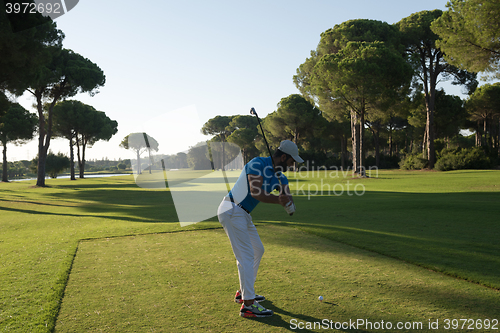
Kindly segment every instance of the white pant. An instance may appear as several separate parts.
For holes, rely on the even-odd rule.
[[[220,205],[217,213],[219,221],[223,227],[230,241],[233,252],[236,258],[241,292],[243,300],[250,300],[255,298],[255,293],[254,286],[260,262],[264,252],[264,248],[250,214],[247,213],[241,208],[232,202],[223,200]]]

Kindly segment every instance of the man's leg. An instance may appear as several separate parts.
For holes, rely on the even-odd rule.
[[[253,285],[255,285],[255,283],[257,276],[259,267],[262,257],[264,253],[264,247],[261,240],[256,228],[254,224],[250,220],[250,224],[248,228],[248,233],[253,249],[254,253],[253,258],[254,256],[253,269]]]
[[[238,207],[237,206],[218,215],[219,220],[223,227],[230,241],[237,263],[241,292],[244,300],[252,301],[255,297],[254,284],[255,280],[254,273],[254,251],[251,238],[248,229],[248,221],[251,221],[250,216]]]

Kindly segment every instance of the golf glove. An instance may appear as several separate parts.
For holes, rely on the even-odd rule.
[[[290,215],[291,215],[295,212],[296,208],[293,202],[291,201],[290,201],[285,205],[284,209],[285,207],[286,212]]]

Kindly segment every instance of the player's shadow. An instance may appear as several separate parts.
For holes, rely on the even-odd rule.
[[[324,318],[320,319],[305,315],[301,314],[292,313],[276,306],[272,301],[266,300],[265,303],[265,307],[268,309],[273,310],[274,313],[272,317],[266,318],[257,318],[258,321],[269,326],[284,328],[294,332],[298,331],[303,332],[315,332],[305,327],[307,323],[315,324],[313,323],[321,323]],[[353,330],[346,329],[342,329],[334,328],[338,331],[348,332],[352,332]],[[281,316],[287,316],[291,318],[289,322],[283,320]],[[323,302],[332,306],[336,306],[336,304],[329,302]],[[357,329],[356,332],[362,333],[367,331]],[[291,320],[293,319],[297,320],[292,323]],[[299,329],[299,324],[300,323],[300,327],[304,327],[304,328]],[[317,324],[316,329],[318,329],[318,324]],[[325,329],[325,326],[321,327]],[[331,319],[325,318],[329,320]]]

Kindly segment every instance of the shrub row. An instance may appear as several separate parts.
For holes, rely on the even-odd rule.
[[[490,169],[495,167],[497,163],[495,158],[491,157],[480,147],[476,147],[472,148],[466,148],[444,149],[439,152],[436,156],[437,160],[434,167],[436,170],[443,171],[467,169]],[[408,154],[400,162],[400,168],[404,170],[415,170],[422,169],[428,166],[427,160],[422,158],[422,153],[416,154]]]

